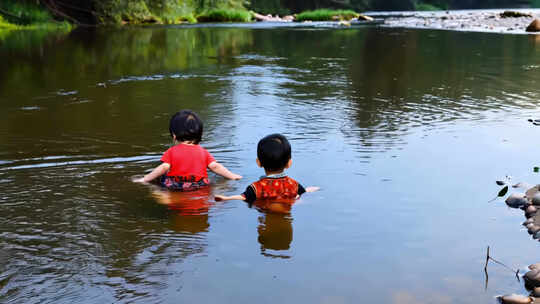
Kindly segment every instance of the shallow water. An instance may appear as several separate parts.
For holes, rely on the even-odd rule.
[[[8,303],[136,302],[147,303],[242,303],[250,301],[292,303],[493,303],[495,295],[526,291],[510,270],[490,264],[488,288],[483,270],[487,245],[493,257],[517,269],[538,261],[538,244],[521,228],[522,212],[506,208],[502,200],[487,203],[500,190],[493,181],[510,174],[514,181],[539,182],[532,168],[539,165],[536,143],[540,130],[526,121],[540,116],[540,44],[527,36],[361,27],[344,29],[291,27],[159,27],[120,29],[78,30],[67,35],[15,32],[0,38],[0,215],[0,301]],[[150,188],[129,181],[157,164],[161,154],[172,143],[167,131],[169,117],[183,107],[195,110],[206,123],[202,145],[227,167],[245,177],[240,181],[228,181],[212,175],[213,185],[209,192],[173,197],[174,209],[160,204]],[[237,194],[263,173],[255,164],[257,140],[273,131],[288,135],[293,148],[293,167],[287,172],[305,186],[320,185],[321,191],[303,196],[287,215],[263,213],[241,202],[213,203],[212,193]]]

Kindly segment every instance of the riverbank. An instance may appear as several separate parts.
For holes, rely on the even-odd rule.
[[[540,9],[518,9],[514,10],[502,9],[496,9],[492,10],[471,10],[449,11],[423,12],[370,12],[365,13],[371,17],[384,19],[384,26],[391,27],[435,29],[462,31],[524,34],[528,25],[536,18],[540,18]],[[511,11],[521,13],[514,17],[506,17],[502,14],[506,11]]]

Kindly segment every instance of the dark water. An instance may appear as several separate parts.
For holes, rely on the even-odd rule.
[[[0,37],[0,303],[98,303],[121,302],[160,303],[430,303],[492,303],[498,294],[526,291],[511,272],[498,265],[490,265],[487,289],[483,270],[487,245],[495,258],[517,269],[538,261],[538,244],[521,228],[522,212],[508,209],[501,200],[487,203],[499,190],[493,181],[508,174],[516,181],[540,182],[532,167],[540,165],[538,142],[540,128],[527,123],[527,118],[540,118],[540,43],[529,36],[374,28],[327,29],[317,28],[154,27],[150,28],[79,30],[66,35],[16,31]],[[184,107],[197,111],[206,124],[203,144],[218,160],[245,178],[236,182],[212,176],[213,186],[208,192],[170,198],[177,203],[174,209],[160,204],[149,188],[129,181],[157,164],[161,154],[172,143],[167,131],[169,115]],[[287,172],[306,186],[318,185],[322,191],[304,195],[287,215],[262,213],[242,202],[213,203],[212,193],[237,194],[263,173],[255,162],[257,140],[273,131],[287,134],[293,146],[293,167]]]

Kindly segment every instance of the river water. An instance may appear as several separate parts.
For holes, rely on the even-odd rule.
[[[526,119],[540,117],[540,44],[530,36],[368,27],[355,28],[244,26],[197,26],[146,27],[119,29],[80,29],[68,34],[29,32],[3,33],[0,40],[0,303],[132,303],[276,303],[495,303],[495,295],[527,292],[511,271],[495,263],[488,266],[489,282],[483,272],[487,245],[491,246],[491,256],[515,269],[538,261],[538,243],[522,229],[523,212],[507,208],[502,199],[488,203],[500,189],[494,181],[510,174],[513,181],[540,182],[532,167],[540,165],[537,142],[540,130]],[[187,108],[198,112],[206,125],[202,145],[231,170],[245,176],[241,181],[228,181],[211,174],[212,186],[208,192],[173,195],[174,208],[159,203],[153,189],[130,180],[155,166],[171,143],[167,122],[174,112]],[[304,194],[288,214],[266,214],[239,201],[214,203],[212,193],[237,194],[264,173],[255,163],[257,142],[264,135],[277,132],[285,134],[292,143],[293,164],[287,173],[305,186],[321,186],[320,192]]]

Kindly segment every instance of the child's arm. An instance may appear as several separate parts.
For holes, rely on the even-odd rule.
[[[215,195],[215,201],[221,201],[236,200],[240,200],[244,201],[246,198],[242,195],[227,196],[221,195]]]
[[[153,171],[146,175],[142,178],[135,180],[135,182],[141,182],[146,183],[144,182],[149,182],[162,175],[166,173],[167,173],[170,168],[170,164],[168,163],[162,163],[162,164],[155,168]]]
[[[224,177],[228,179],[234,180],[238,180],[242,178],[242,176],[231,172],[225,167],[216,161],[214,161],[208,165],[208,168],[215,173]]]
[[[307,187],[305,188],[306,192],[315,192],[319,190],[320,188],[321,187],[313,186],[309,186],[311,187]]]

